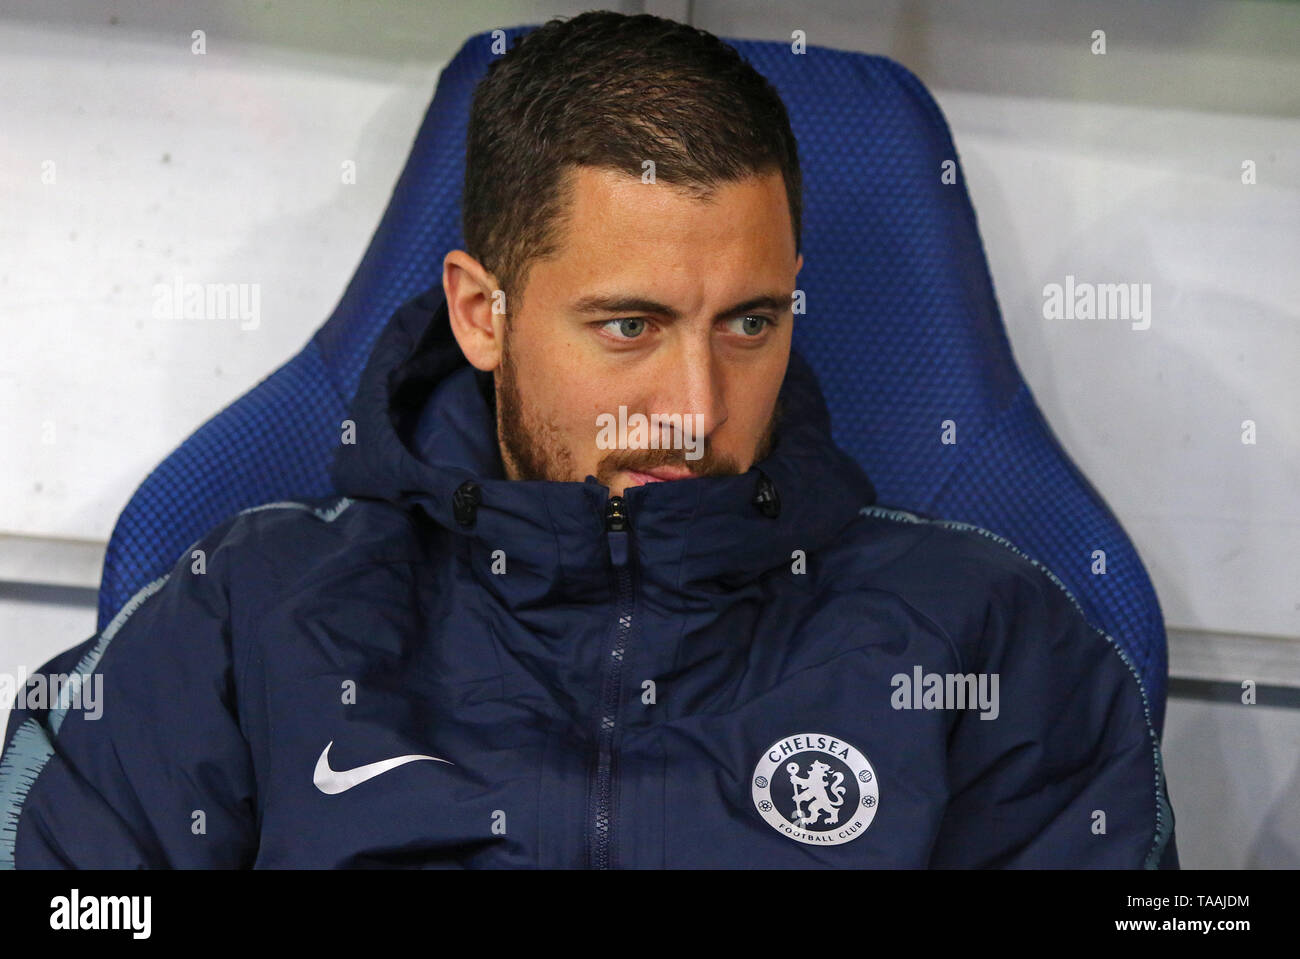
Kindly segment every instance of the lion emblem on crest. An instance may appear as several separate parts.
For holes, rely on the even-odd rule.
[[[808,826],[817,823],[822,812],[826,814],[826,825],[838,822],[839,808],[843,805],[846,789],[842,784],[845,776],[837,771],[834,775],[834,781],[828,785],[827,776],[830,766],[818,760],[812,760],[808,776],[800,776],[800,765],[796,762],[791,762],[785,767],[794,790],[793,799],[795,807],[790,820],[800,826]]]

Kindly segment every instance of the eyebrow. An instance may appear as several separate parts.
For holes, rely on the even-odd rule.
[[[668,318],[674,321],[682,319],[680,312],[667,305],[651,299],[637,296],[594,294],[579,299],[572,307],[575,312],[586,314],[651,314]],[[714,315],[714,322],[753,310],[764,309],[782,312],[792,309],[793,292],[784,296],[772,293],[765,293],[735,304]]]

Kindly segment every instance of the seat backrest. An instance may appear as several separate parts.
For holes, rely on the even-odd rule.
[[[795,346],[817,371],[831,411],[835,438],[869,473],[882,504],[973,526],[1005,539],[1060,578],[1093,624],[1113,638],[1143,681],[1156,730],[1162,730],[1167,666],[1164,624],[1152,585],[1137,553],[1101,497],[1062,450],[1019,372],[1008,343],[955,147],[937,104],[914,75],[886,57],[814,47],[797,56],[784,42],[730,41],[777,88],[787,105],[799,145],[804,184],[803,269],[798,279],[807,307],[796,323]],[[492,59],[490,32],[471,37],[445,69],[380,225],[335,312],[298,355],[195,432],[145,479],[119,518],[106,555],[99,610],[101,629],[135,592],[169,569],[181,551],[226,517],[262,502],[331,494],[328,471],[349,401],[380,329],[402,303],[439,283],[444,253],[461,246],[460,212],[466,129],[471,93]],[[533,27],[506,30],[509,43]]]

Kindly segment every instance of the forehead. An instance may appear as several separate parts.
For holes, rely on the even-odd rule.
[[[613,271],[692,273],[707,268],[736,269],[767,274],[790,269],[796,257],[785,182],[779,170],[717,185],[706,195],[662,181],[644,183],[641,177],[601,168],[574,167],[567,173],[569,201],[561,233],[562,241],[555,262],[559,268],[606,275]]]

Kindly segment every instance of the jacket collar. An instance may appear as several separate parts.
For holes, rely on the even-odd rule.
[[[331,474],[338,491],[353,497],[382,499],[421,512],[453,534],[482,561],[481,581],[510,606],[542,604],[561,598],[590,598],[608,593],[610,562],[604,516],[608,490],[589,475],[584,482],[511,481],[504,477],[491,402],[491,376],[469,366],[452,333],[440,285],[403,305],[390,319],[370,357],[351,407],[356,442],[339,446]],[[747,583],[766,571],[790,565],[795,549],[809,556],[827,544],[875,498],[874,487],[854,460],[832,443],[828,411],[813,372],[793,349],[781,393],[784,411],[772,452],[741,475],[698,478],[629,488],[625,497],[630,528],[629,553],[644,584],[687,597]],[[510,576],[491,576],[487,568],[496,549],[505,560]],[[780,508],[764,510],[755,500],[765,487],[774,491]],[[465,483],[478,485],[477,505],[463,492]]]

